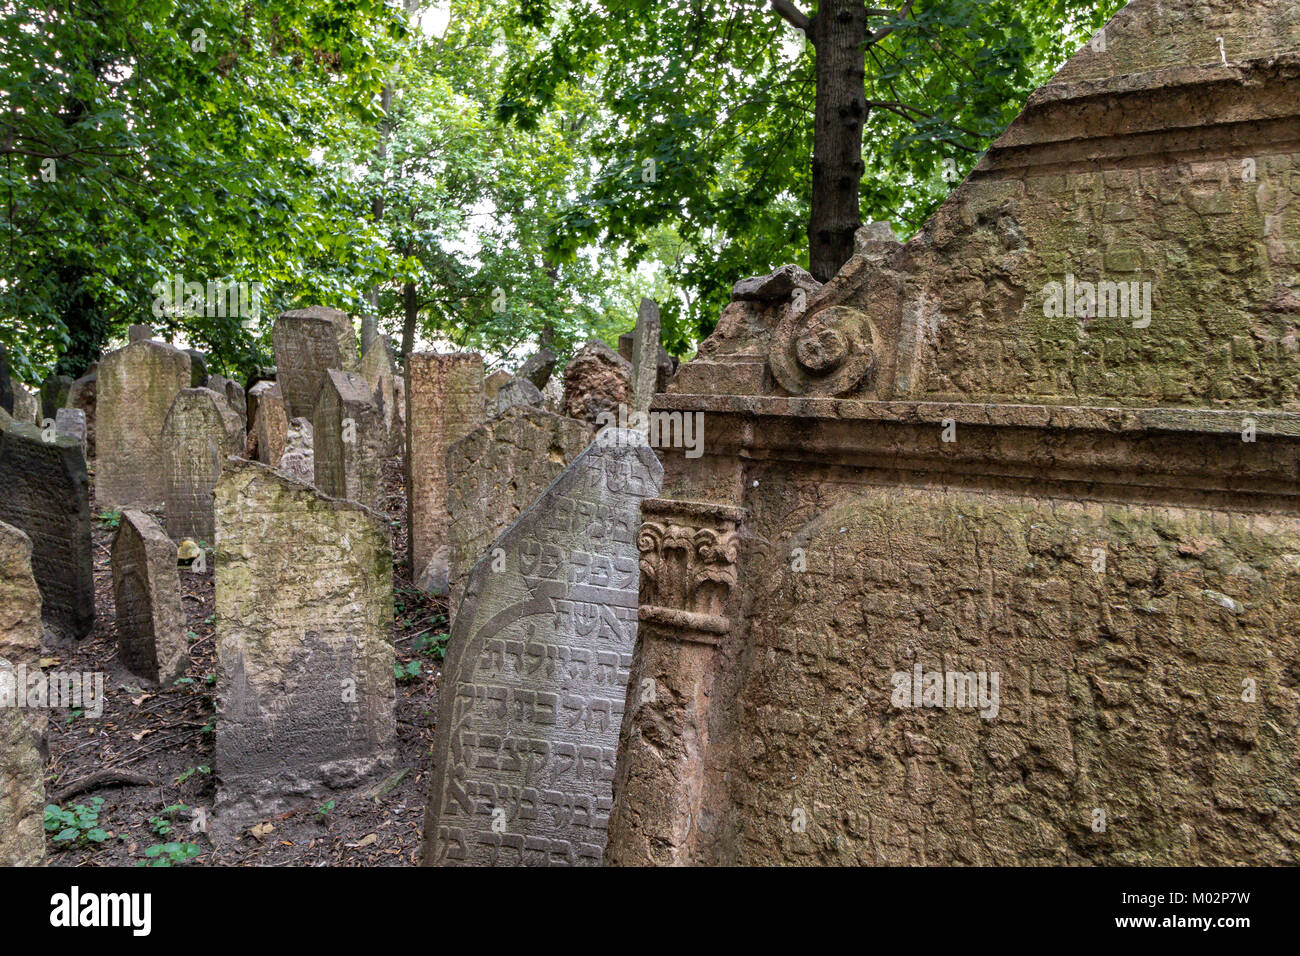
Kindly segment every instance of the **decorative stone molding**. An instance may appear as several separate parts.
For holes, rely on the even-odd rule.
[[[651,499],[642,503],[643,522],[637,539],[640,553],[640,620],[667,628],[679,640],[716,645],[731,623],[724,613],[726,603],[736,584],[736,567],[739,545],[738,527],[746,513],[740,508],[703,502]]]

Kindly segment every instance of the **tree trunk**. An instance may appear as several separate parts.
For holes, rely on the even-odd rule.
[[[408,280],[403,286],[403,319],[401,349],[401,362],[404,369],[408,367],[408,360],[413,351],[415,330],[418,314],[418,303],[416,285]]]
[[[816,86],[811,211],[809,225],[810,271],[818,281],[828,281],[852,255],[855,233],[860,224],[860,182],[864,169],[860,151],[866,114],[864,79],[864,62],[867,25],[865,4],[860,0],[821,0],[807,33],[816,50]]]

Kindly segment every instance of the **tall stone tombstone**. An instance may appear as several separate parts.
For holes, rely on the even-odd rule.
[[[94,602],[88,481],[84,456],[77,441],[56,434],[51,430],[14,422],[0,436],[0,519],[26,533],[32,544],[32,570],[41,593],[45,623],[60,637],[80,639],[89,633],[94,623]]]
[[[633,865],[1281,865],[1294,863],[1300,823],[1300,777],[1296,776],[1300,659],[1300,369],[1294,328],[1300,296],[1300,7],[1290,0],[1134,0],[1064,65],[906,244],[879,222],[859,230],[854,256],[824,286],[793,266],[737,285],[715,331],[654,402],[651,412],[707,426],[700,449],[663,445],[664,494],[642,506],[640,621],[630,681],[654,691],[629,703],[621,732],[606,862]]]
[[[386,454],[395,454],[400,450],[403,440],[400,427],[396,372],[393,360],[391,344],[386,336],[377,336],[363,354],[361,362],[361,373],[374,393],[380,405],[385,429],[388,436],[388,449]]]
[[[427,591],[441,593],[446,591],[449,569],[446,450],[485,419],[482,358],[476,353],[432,354],[411,354],[407,371],[406,478],[408,505],[408,556],[414,582]]]
[[[648,298],[643,298],[640,305],[636,325],[633,333],[632,366],[632,410],[643,415],[648,412],[656,387],[660,349],[660,334],[661,326],[659,309],[656,303]]]
[[[285,451],[289,422],[281,390],[277,382],[263,381],[253,386],[249,393],[253,416],[250,426],[250,433],[256,444],[257,461],[276,467]]]
[[[658,492],[663,468],[638,432],[609,427],[563,471],[557,480],[493,545],[501,555],[484,555],[472,572],[449,639],[439,708],[423,844],[426,865],[599,865],[610,806],[618,729],[626,698],[630,657],[636,633],[637,554],[636,537],[640,502]]]
[[[161,446],[164,421],[178,392],[190,385],[190,358],[185,352],[160,342],[142,339],[105,355],[100,363],[97,385],[96,442],[96,504],[105,509],[132,507],[154,511],[163,505],[166,457]]]
[[[48,712],[40,708],[17,708],[17,695],[25,693],[25,676],[39,672],[42,642],[41,597],[31,569],[32,544],[26,534],[11,525],[0,523],[0,866],[34,866],[43,863],[45,844],[43,820],[44,796],[44,759],[42,754]]]
[[[246,825],[299,806],[318,806],[330,791],[354,786],[392,764],[396,733],[391,542],[386,519],[356,503],[328,497],[261,464],[231,458],[216,489],[215,591],[218,662],[215,770],[219,778],[214,833],[224,839]]]
[[[447,507],[449,523],[450,605],[453,615],[463,595],[469,573],[500,533],[507,529],[560,475],[590,443],[594,431],[585,423],[529,406],[514,406],[484,423],[447,449]]]
[[[51,375],[42,384],[40,390],[40,403],[42,420],[55,418],[58,409],[66,407],[70,389],[74,381],[69,375]]]
[[[373,510],[382,512],[384,503],[382,467],[389,440],[389,436],[373,391],[361,374],[331,369],[325,375],[313,423],[314,484],[324,494],[358,502]]]
[[[226,457],[240,453],[243,445],[242,422],[223,395],[206,388],[186,388],[177,393],[163,425],[160,444],[163,455],[164,495],[167,533],[175,541],[189,539],[210,544],[213,539],[213,491]]]
[[[347,314],[339,310],[319,306],[284,312],[276,319],[273,329],[273,340],[277,369],[277,380],[283,394],[289,418],[301,417],[309,419],[313,416],[321,385],[323,373],[332,368],[347,371],[360,371],[355,330]]]
[[[68,400],[68,408],[81,410],[85,416],[87,449],[88,460],[94,458],[96,454],[95,420],[97,403],[98,362],[94,362],[83,376],[74,381],[69,391]]]
[[[62,408],[57,411],[55,418],[55,429],[57,434],[71,438],[77,442],[85,458],[89,459],[88,446],[88,432],[85,412],[80,409],[72,408]]]
[[[39,398],[21,384],[14,383],[14,404],[13,419],[19,423],[28,424],[38,424],[39,414]]]

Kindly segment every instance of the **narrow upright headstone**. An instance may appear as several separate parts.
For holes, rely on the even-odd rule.
[[[67,437],[77,441],[84,457],[88,458],[87,435],[87,425],[85,413],[81,409],[67,408],[59,408],[55,417],[55,428],[58,435]]]
[[[20,384],[14,383],[14,404],[13,419],[17,422],[24,424],[37,424],[39,416],[39,400],[37,396]]]
[[[213,539],[213,512],[212,493],[226,458],[242,451],[242,424],[223,396],[207,388],[181,390],[176,396],[164,422],[161,437],[161,449],[163,453],[164,493],[167,533],[175,542],[189,538],[201,543],[210,543]]]
[[[485,419],[482,359],[477,353],[433,354],[411,354],[407,371],[407,438],[408,554],[413,580],[426,591],[439,594],[446,591],[449,563],[446,500],[446,449]]]
[[[42,651],[42,600],[31,567],[32,549],[31,539],[18,528],[0,522],[0,866],[37,865],[43,860],[43,792],[44,758],[47,754],[48,709],[17,706],[20,694],[26,694],[28,677],[40,674]]]
[[[289,423],[284,451],[275,467],[281,472],[306,485],[313,485],[315,478],[314,453],[314,430],[310,420],[303,418],[292,418]]]
[[[132,674],[165,687],[181,677],[188,667],[189,657],[184,614],[182,610],[176,546],[153,518],[143,512],[129,509],[122,512],[120,524],[112,546],[111,559],[119,659]]]
[[[225,385],[224,394],[230,406],[241,420],[241,430],[247,430],[247,401],[244,389],[238,383],[228,380]]]
[[[85,414],[87,450],[88,459],[96,456],[96,438],[95,429],[97,402],[98,362],[94,362],[82,376],[72,383],[68,397],[68,407],[81,410]]]
[[[215,591],[218,665],[215,769],[220,781],[215,812],[218,837],[301,803],[318,806],[330,790],[351,787],[392,764],[396,734],[391,544],[386,519],[358,504],[325,496],[258,463],[230,458],[216,489]]]
[[[332,368],[348,371],[359,371],[359,361],[355,331],[346,313],[332,308],[313,307],[282,313],[276,320],[273,330],[273,340],[277,367],[277,380],[281,388],[289,418],[304,417],[310,419],[314,412],[322,382],[322,373]]]
[[[207,364],[207,356],[200,351],[193,349],[186,350],[191,359],[191,370],[190,387],[204,387],[208,377]]]
[[[285,450],[289,422],[281,390],[276,382],[264,381],[256,384],[249,392],[250,404],[255,416],[250,423],[250,433],[255,439],[257,460],[273,467],[277,466]]]
[[[32,544],[32,571],[41,592],[45,623],[61,637],[82,638],[90,632],[94,621],[94,602],[88,481],[84,457],[76,441],[35,426],[16,423],[9,425],[0,436],[0,519],[26,533]]]
[[[130,507],[152,510],[162,506],[164,494],[164,456],[161,446],[162,427],[174,399],[190,382],[190,357],[184,352],[158,341],[142,340],[104,355],[99,368],[96,425],[96,500],[99,507],[108,509]]]
[[[383,511],[383,491],[382,468],[389,437],[373,392],[360,373],[330,370],[325,375],[313,423],[314,484],[324,494],[358,502],[377,511]]]
[[[650,298],[642,298],[634,331],[632,364],[633,374],[632,410],[643,414],[648,413],[656,387],[660,349],[661,322],[658,305]]]
[[[455,610],[463,594],[468,575],[479,558],[488,553],[491,543],[558,478],[564,468],[586,448],[593,436],[593,429],[583,422],[526,405],[512,407],[478,427],[448,449],[447,457],[450,570],[449,576],[450,608]]]
[[[400,432],[396,369],[393,360],[391,345],[385,336],[377,336],[366,351],[361,360],[361,373],[372,390],[380,407],[388,440],[385,454],[396,454],[400,449],[403,438]]]
[[[424,862],[429,865],[599,865],[605,843],[617,743],[637,625],[639,508],[643,499],[658,494],[663,468],[638,432],[607,427],[493,546],[472,572],[450,636],[441,693],[423,841]]]
[[[69,375],[51,375],[42,383],[40,391],[41,420],[54,418],[59,408],[66,407],[69,393],[73,380]]]
[[[154,335],[154,331],[148,324],[130,324],[128,331],[128,344],[143,341],[147,341],[152,339]]]

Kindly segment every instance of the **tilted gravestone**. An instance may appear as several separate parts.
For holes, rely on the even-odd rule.
[[[485,419],[482,358],[476,353],[444,354],[420,353],[410,355],[407,376],[407,447],[406,478],[408,505],[408,554],[413,580],[425,590],[438,593],[446,590],[449,565],[446,499],[446,449]]]
[[[218,692],[215,769],[219,776],[215,831],[220,838],[305,800],[319,803],[329,790],[352,786],[391,764],[396,733],[391,543],[386,519],[363,506],[323,495],[261,464],[230,458],[216,488],[215,600],[218,653]]]
[[[390,438],[373,392],[361,374],[331,369],[325,375],[313,422],[314,485],[325,494],[355,501],[377,511],[383,511],[382,465]]]
[[[190,385],[190,356],[161,342],[141,340],[105,355],[100,364],[97,387],[96,442],[96,500],[98,507],[156,509],[163,504],[165,475],[161,438],[164,421],[178,392]]]
[[[41,653],[41,597],[31,570],[32,544],[27,535],[11,525],[0,523],[0,866],[40,866],[44,857],[44,760],[41,753],[48,712],[39,708],[18,708],[18,695],[26,692],[26,676],[38,672]]]
[[[161,435],[167,532],[172,539],[178,541],[189,538],[199,542],[211,542],[213,537],[213,514],[212,493],[226,458],[242,451],[242,422],[229,405],[224,395],[206,388],[180,390],[166,416]]]
[[[509,409],[480,426],[447,449],[447,505],[449,522],[450,604],[453,613],[459,603],[469,573],[495,539],[555,481],[564,469],[589,445],[594,433],[586,423],[535,408],[524,406]]]
[[[61,637],[81,638],[89,633],[94,623],[94,598],[87,472],[84,457],[76,441],[35,426],[16,423],[9,425],[0,436],[0,520],[22,530],[32,542],[32,570],[41,592],[45,623]]]
[[[119,660],[134,675],[166,687],[182,676],[188,667],[189,657],[184,614],[182,610],[176,546],[153,518],[144,512],[128,509],[122,512],[120,524],[112,546],[111,559]]]
[[[355,331],[347,314],[336,309],[312,307],[283,313],[276,319],[273,330],[273,339],[277,368],[277,381],[281,388],[289,418],[302,417],[310,419],[313,414],[322,383],[322,374],[331,368],[358,372],[359,364]]]
[[[502,553],[485,555],[473,569],[448,642],[422,846],[426,865],[552,865],[600,863],[611,800],[616,746],[636,629],[638,571],[636,538],[641,501],[658,493],[663,469],[639,433],[609,427],[566,468],[554,484],[494,544]]]

